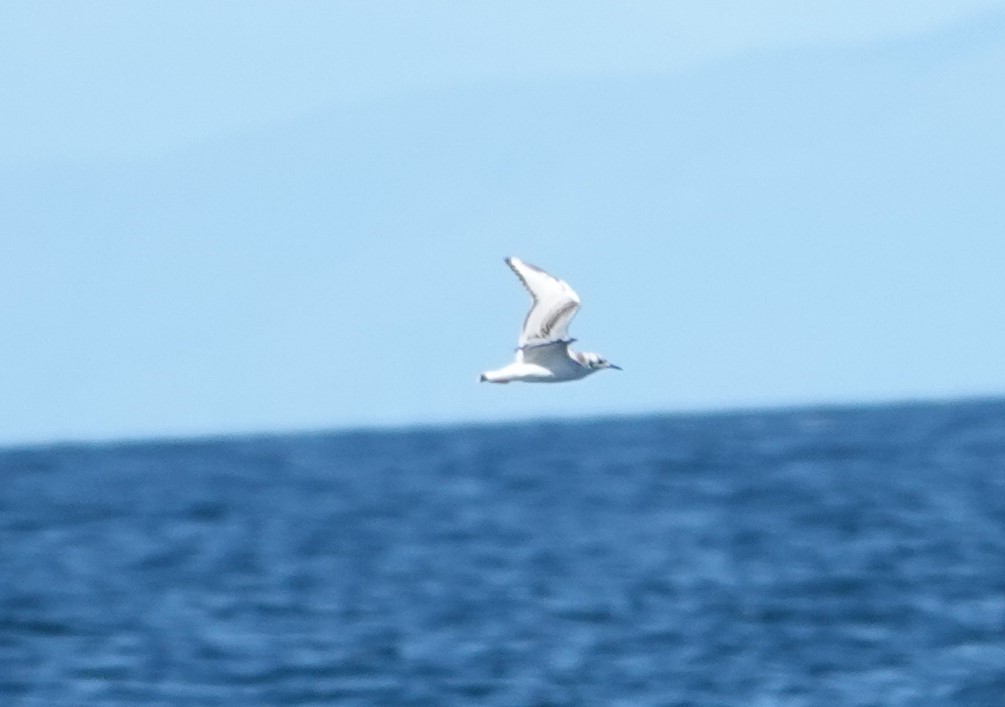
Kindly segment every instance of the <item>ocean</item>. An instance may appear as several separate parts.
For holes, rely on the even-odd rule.
[[[1005,705],[1005,401],[991,401],[546,421],[531,423],[101,444],[60,444],[0,450],[0,705],[35,707],[113,705]]]

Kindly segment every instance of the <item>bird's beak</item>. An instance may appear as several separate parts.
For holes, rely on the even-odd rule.
[[[608,367],[617,370],[622,371],[623,369],[619,366],[612,364],[608,364]]]

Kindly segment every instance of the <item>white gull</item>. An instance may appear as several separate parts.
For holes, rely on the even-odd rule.
[[[579,297],[567,283],[515,257],[510,257],[505,261],[516,274],[533,298],[533,303],[524,321],[514,362],[499,369],[482,373],[478,380],[491,383],[528,382],[558,382],[578,380],[604,368],[621,369],[596,353],[576,352],[569,347],[574,340],[568,337],[568,326],[580,307]]]

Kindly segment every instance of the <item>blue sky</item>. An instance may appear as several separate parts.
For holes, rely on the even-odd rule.
[[[0,401],[0,443],[240,432],[1004,394],[1005,131],[1005,2],[777,2],[489,3],[6,3],[0,10],[0,243]],[[478,386],[477,373],[507,362],[527,302],[501,258],[514,253],[571,281],[585,302],[572,333],[626,369],[565,386]]]

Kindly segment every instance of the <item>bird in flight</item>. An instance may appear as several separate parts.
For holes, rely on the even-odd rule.
[[[533,303],[523,323],[514,362],[498,369],[480,374],[479,382],[506,383],[515,381],[530,382],[560,382],[578,380],[605,368],[622,369],[595,353],[573,351],[569,345],[576,340],[568,337],[568,326],[580,307],[580,298],[567,283],[534,266],[511,256],[505,261],[521,281],[532,297]]]

